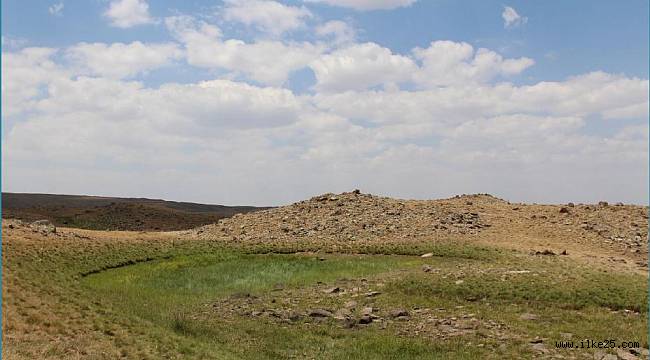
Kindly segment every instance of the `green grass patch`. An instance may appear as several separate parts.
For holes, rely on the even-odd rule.
[[[389,271],[397,266],[411,267],[421,263],[420,259],[395,256],[336,256],[321,262],[317,256],[287,255],[268,254],[264,255],[249,255],[228,253],[193,256],[182,256],[172,259],[137,264],[90,275],[83,281],[88,287],[129,306],[125,310],[133,314],[152,320],[164,319],[172,321],[179,311],[189,311],[193,306],[238,293],[260,294],[277,286],[296,288],[321,282],[330,282],[343,277],[359,277]]]
[[[603,272],[592,269],[573,270],[569,272],[564,272],[557,268],[546,267],[537,269],[525,274],[508,274],[507,270],[501,271],[471,273],[461,276],[433,277],[420,274],[413,275],[392,284],[392,289],[407,295],[426,297],[443,297],[458,300],[484,300],[494,303],[507,304],[511,303],[549,305],[565,309],[580,309],[591,306],[605,307],[615,310],[627,309],[637,312],[645,312],[648,306],[648,298],[647,289],[644,285],[646,280],[643,276],[634,274],[616,274]]]

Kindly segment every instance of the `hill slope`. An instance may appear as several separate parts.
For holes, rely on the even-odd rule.
[[[644,206],[602,203],[554,205],[516,204],[485,194],[457,196],[449,199],[433,200],[402,200],[355,192],[322,195],[287,206],[236,216],[190,231],[191,236],[207,239],[220,239],[226,242],[265,244],[277,243],[292,247],[312,243],[316,249],[322,246],[340,249],[365,243],[400,245],[449,241],[505,246],[515,249],[534,252],[548,250],[556,254],[566,251],[585,258],[597,256],[608,262],[623,262],[644,273],[647,269],[648,209]]]
[[[260,208],[245,206],[234,206],[212,205],[141,198],[123,198],[71,195],[41,194],[13,193],[2,193],[2,200],[3,218],[14,218],[29,222],[44,219],[51,220],[56,226],[75,227],[100,230],[130,230],[145,231],[158,230],[167,231],[187,229],[215,222],[222,218],[226,218],[238,213],[244,213],[267,208]]]

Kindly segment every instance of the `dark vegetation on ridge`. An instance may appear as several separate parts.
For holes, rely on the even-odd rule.
[[[239,213],[247,213],[252,211],[269,209],[264,207],[214,205],[141,198],[126,198],[72,195],[17,193],[2,193],[2,217],[17,219],[29,222],[45,219],[50,220],[55,226],[80,228],[98,230],[166,231],[181,230],[216,222],[220,219],[227,218]]]

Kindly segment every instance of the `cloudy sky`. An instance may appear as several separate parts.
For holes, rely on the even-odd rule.
[[[258,0],[80,0],[44,1],[2,0],[2,191],[149,197],[220,204],[281,205],[322,193],[354,190],[404,198],[439,198],[465,193],[489,193],[514,201],[541,202],[594,202],[602,200],[644,204],[648,203],[648,0],[610,1],[304,0],[282,1]]]

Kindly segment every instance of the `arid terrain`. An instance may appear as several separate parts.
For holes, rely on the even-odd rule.
[[[402,200],[375,196],[355,191],[339,194],[325,194],[291,205],[220,218],[208,223],[179,220],[174,231],[101,231],[62,226],[58,205],[44,204],[48,212],[3,211],[3,359],[271,359],[282,358],[319,359],[639,359],[648,357],[648,207],[608,203],[545,205],[511,203],[486,194],[460,196],[441,200]],[[118,203],[94,207],[146,206],[141,204]],[[93,210],[86,217],[97,223],[102,216]],[[596,348],[589,342],[605,342],[608,346]],[[557,347],[569,343],[579,348]]]

